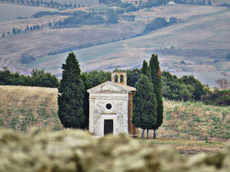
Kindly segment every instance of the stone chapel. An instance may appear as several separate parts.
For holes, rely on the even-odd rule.
[[[138,135],[138,131],[135,127],[131,122],[133,114],[133,110],[134,106],[133,101],[133,96],[136,90],[134,87],[127,86],[127,74],[124,72],[113,72],[111,78],[112,81],[108,81],[101,84],[88,90],[89,94],[89,131],[96,136],[103,136],[107,134],[113,134],[115,135],[121,133],[125,133],[130,135],[134,137]]]

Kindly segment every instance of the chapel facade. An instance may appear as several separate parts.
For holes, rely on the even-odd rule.
[[[101,84],[88,90],[89,94],[89,131],[96,136],[103,136],[107,134],[112,134],[117,135],[115,134],[125,133],[131,136],[138,136],[138,131],[132,123],[131,120],[132,120],[134,104],[133,103],[133,96],[136,90],[134,87],[127,86],[127,74],[124,72],[114,72],[111,77],[111,81],[108,81]]]

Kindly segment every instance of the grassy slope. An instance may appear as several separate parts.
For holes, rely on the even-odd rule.
[[[197,140],[204,140],[208,141],[217,140],[230,139],[229,125],[230,119],[230,114],[229,116],[230,108],[228,107],[224,107],[208,106],[203,104],[199,102],[195,103],[189,102],[184,102],[164,101],[164,122],[158,133],[159,137],[173,138],[177,138]]]
[[[217,7],[219,8],[212,6],[195,6],[195,7],[192,5],[184,5],[178,4],[180,5],[170,5],[158,7],[154,7],[150,9],[146,10],[142,10],[133,12],[127,13],[124,15],[129,15],[146,16],[155,18],[158,17],[164,17],[167,19],[171,17],[175,17],[180,20],[187,20],[189,17],[199,15],[214,13],[226,9],[226,7]]]
[[[139,65],[142,64],[143,59],[148,59],[152,53],[158,53],[160,58],[161,66],[162,70],[169,70],[172,72],[201,72],[205,74],[207,72],[215,72],[215,79],[222,76],[217,72],[222,71],[229,72],[229,62],[222,61],[229,50],[229,46],[230,10],[226,10],[224,11],[212,14],[197,16],[187,19],[187,22],[183,22],[179,24],[168,27],[152,32],[147,35],[125,40],[118,42],[74,51],[78,56],[83,70],[102,69],[113,69],[118,65],[122,68],[131,68],[135,66],[140,67]],[[55,71],[56,75],[61,72],[61,64],[65,59],[68,53],[60,54],[59,55],[49,56],[42,59],[38,59],[35,63],[26,67],[28,68],[37,66],[41,68],[44,67],[51,66],[58,70]],[[207,81],[204,77],[204,82],[210,84],[216,81]],[[180,62],[182,60],[186,61],[186,65],[181,65]],[[165,50],[165,47],[170,48],[173,44],[174,50],[169,49]],[[217,63],[214,63],[214,59],[221,60]],[[53,69],[48,67],[47,69],[51,70]]]
[[[14,4],[0,3],[0,22],[11,20],[17,19],[17,17],[29,17],[36,13],[40,11],[57,11],[57,9],[48,8],[44,7],[39,7],[27,6]]]
[[[21,29],[23,32],[26,27],[28,24],[28,27],[36,25],[42,26],[42,23],[44,27],[47,27],[49,23],[49,22],[53,23],[63,19],[67,17],[68,16],[45,16],[47,17],[35,18],[24,19],[14,20],[2,22],[2,25],[0,27],[0,34],[1,36],[4,32],[6,34],[8,32],[12,33],[12,29],[14,28]]]
[[[58,129],[63,128],[57,115],[57,89],[49,88],[32,87],[12,86],[0,86],[0,126],[8,128],[12,128],[18,131],[28,131],[32,127],[43,128]]]
[[[27,53],[33,55],[34,57],[38,57],[46,55],[51,52],[56,52],[68,48],[76,49],[76,47],[82,45],[86,45],[90,43],[95,44],[106,43],[121,39],[125,37],[130,37],[134,36],[139,33],[141,33],[144,28],[144,26],[140,24],[130,23],[122,23],[115,26],[107,26],[103,25],[91,26],[85,26],[78,28],[54,29],[48,29],[48,28],[40,30],[32,31],[24,34],[0,38],[0,53],[1,51],[0,60],[0,66],[7,66],[13,69],[18,65],[19,70],[27,66],[21,66],[18,62],[22,53]],[[45,69],[50,69],[54,70],[58,67],[50,64]],[[60,60],[56,58],[53,58],[55,64]],[[41,58],[37,60],[46,60],[46,58]],[[93,58],[93,54],[89,55]]]

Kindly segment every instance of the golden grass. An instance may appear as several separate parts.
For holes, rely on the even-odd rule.
[[[0,124],[7,128],[12,128],[15,130],[28,131],[32,127],[42,128],[47,127],[51,129],[59,129],[62,127],[59,119],[57,115],[57,89],[51,88],[32,87],[16,86],[0,86]]]
[[[202,140],[210,142],[213,141],[217,141],[226,140],[230,139],[230,134],[228,130],[229,129],[230,113],[230,108],[226,107],[221,107],[205,105],[200,102],[192,103],[194,102],[184,102],[164,101],[164,122],[159,129],[158,133],[159,137],[170,138],[178,138],[196,140]]]
[[[185,20],[189,17],[197,15],[201,15],[206,14],[218,12],[227,9],[226,7],[222,7],[206,6],[200,6],[186,5],[180,4],[178,5],[170,5],[159,7],[154,7],[149,11],[140,11],[128,13],[127,15],[135,15],[142,16],[155,17],[153,18],[159,17],[163,17],[167,18],[167,19],[171,17],[175,17],[178,19]]]

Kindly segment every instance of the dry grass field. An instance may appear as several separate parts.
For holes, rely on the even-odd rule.
[[[48,8],[44,7],[39,7],[29,6],[13,4],[4,3],[0,3],[0,22],[11,20],[14,20],[18,18],[16,17],[30,17],[34,14],[40,11],[57,11],[57,9]]]
[[[143,10],[135,12],[127,13],[127,15],[144,16],[157,18],[155,17],[164,17],[167,19],[171,17],[175,17],[178,19],[185,20],[189,17],[199,15],[208,14],[218,12],[227,9],[226,7],[205,6],[196,6],[179,4],[177,5],[170,5],[159,7],[154,7],[149,10]]]
[[[32,55],[36,58],[43,60],[46,60],[46,58],[38,58],[43,56],[47,56],[48,53],[54,53],[68,48],[75,49],[79,46],[86,46],[90,44],[97,45],[97,44],[113,42],[111,41],[116,40],[123,40],[121,39],[132,37],[142,32],[144,26],[140,24],[130,23],[121,23],[114,26],[110,25],[106,26],[105,25],[89,26],[83,26],[79,28],[50,29],[48,28],[40,30],[31,31],[24,34],[11,36],[3,38],[0,38],[0,66],[7,66],[13,70],[17,70],[21,71],[21,68],[25,69],[25,66],[19,64],[18,61],[23,53],[27,53]],[[50,68],[54,69],[57,67],[49,64],[46,69]],[[55,63],[58,62],[58,67],[60,64],[59,59],[54,58]],[[93,56],[91,53],[91,59]],[[31,71],[30,69],[26,72]]]
[[[11,128],[17,131],[23,131],[27,132],[30,128],[35,127],[41,129],[46,129],[61,130],[62,126],[58,117],[57,112],[57,89],[49,88],[34,87],[12,86],[0,86],[0,126],[7,128]]]
[[[149,139],[140,139],[140,143],[143,144],[162,145],[168,147],[174,147],[183,155],[188,156],[202,152],[211,153],[217,152],[223,148],[227,140],[230,139],[229,127],[230,117],[230,107],[224,107],[206,106],[201,103],[183,102],[177,102],[164,100],[164,122],[157,132],[157,140]],[[28,87],[18,86],[0,86],[0,126],[6,128],[11,128],[18,131],[28,132],[33,127],[41,129],[46,129],[59,130],[63,128],[57,115],[57,89],[53,88]],[[152,131],[150,131],[150,136],[152,136]]]

